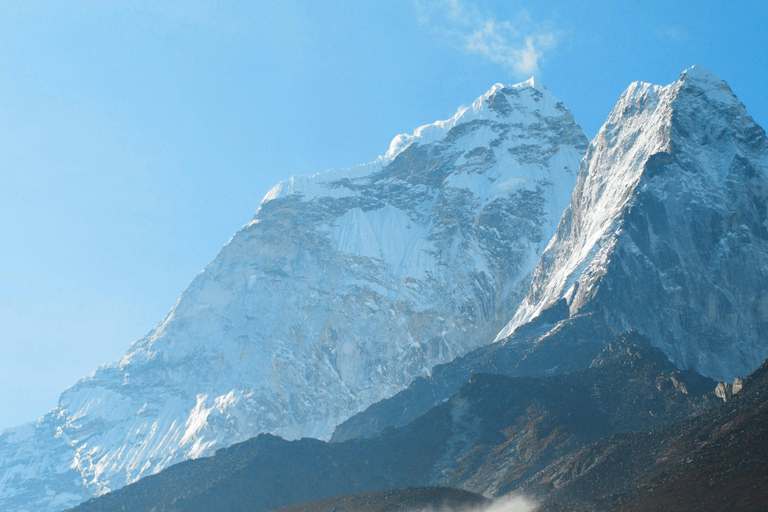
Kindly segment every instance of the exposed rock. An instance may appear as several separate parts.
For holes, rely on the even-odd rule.
[[[719,398],[726,402],[731,399],[732,394],[732,388],[731,384],[724,382],[719,382],[715,389],[715,395]]]
[[[743,387],[743,379],[740,377],[735,377],[732,386],[732,394],[735,395],[741,391]]]
[[[755,511],[768,511],[768,443],[768,361],[747,378],[743,389],[724,404],[711,408],[695,418],[648,433],[622,434],[608,437],[554,462],[524,485],[522,491],[539,499],[542,509],[552,512],[596,511],[637,512],[718,512],[726,510]]]

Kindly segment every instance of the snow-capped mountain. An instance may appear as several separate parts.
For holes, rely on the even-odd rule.
[[[596,311],[614,331],[636,328],[647,335],[681,368],[694,368],[700,373],[724,381],[753,372],[768,356],[768,146],[768,139],[724,81],[696,65],[682,74],[678,82],[665,87],[635,82],[624,93],[590,147],[582,163],[572,202],[538,265],[530,290],[513,319],[496,339],[503,338],[562,299],[567,300],[569,317]]]
[[[370,164],[281,182],[266,195],[253,220],[242,228],[191,284],[165,319],[115,363],[103,366],[62,394],[58,407],[36,422],[0,433],[0,510],[57,510],[134,481],[181,460],[212,454],[215,450],[266,431],[292,439],[304,436],[328,438],[336,424],[372,403],[397,392],[419,375],[493,339],[522,299],[539,258],[571,196],[587,140],[567,109],[541,85],[529,81],[513,86],[497,85],[453,117],[395,138],[387,154]]]

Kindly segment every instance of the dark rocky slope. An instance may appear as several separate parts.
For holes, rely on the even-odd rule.
[[[523,487],[526,492],[539,496],[548,511],[600,510],[611,511],[666,511],[768,511],[768,363],[765,363],[745,381],[744,388],[725,403],[695,418],[654,432],[616,435],[601,440],[552,464]]]

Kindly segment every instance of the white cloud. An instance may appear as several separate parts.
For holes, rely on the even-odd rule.
[[[528,12],[524,10],[518,13],[514,20],[499,20],[492,16],[481,13],[476,5],[462,0],[415,0],[418,18],[421,23],[428,26],[444,40],[450,44],[456,45],[469,52],[482,54],[491,61],[501,65],[518,75],[532,75],[538,73],[540,63],[543,59],[544,53],[555,47],[558,41],[558,33],[550,27],[534,22]]]
[[[493,501],[490,505],[457,509],[442,507],[444,508],[436,509],[430,507],[417,511],[420,512],[536,512],[538,505],[534,502],[522,496],[514,496],[510,495]]]

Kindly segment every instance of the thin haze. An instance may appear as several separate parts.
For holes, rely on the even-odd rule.
[[[759,123],[765,127],[768,117],[763,85],[768,82],[765,2],[554,2],[442,0],[346,2],[294,0],[273,3],[202,0],[93,2],[5,1],[0,9],[0,349],[0,428],[35,419],[54,406],[60,392],[101,364],[117,360],[131,344],[160,321],[185,287],[239,227],[249,221],[265,193],[280,179],[370,161],[385,152],[394,135],[449,116],[499,82],[515,83],[534,75],[566,104],[589,136],[594,135],[624,88],[635,79],[667,85],[691,64],[700,64],[725,78]]]

